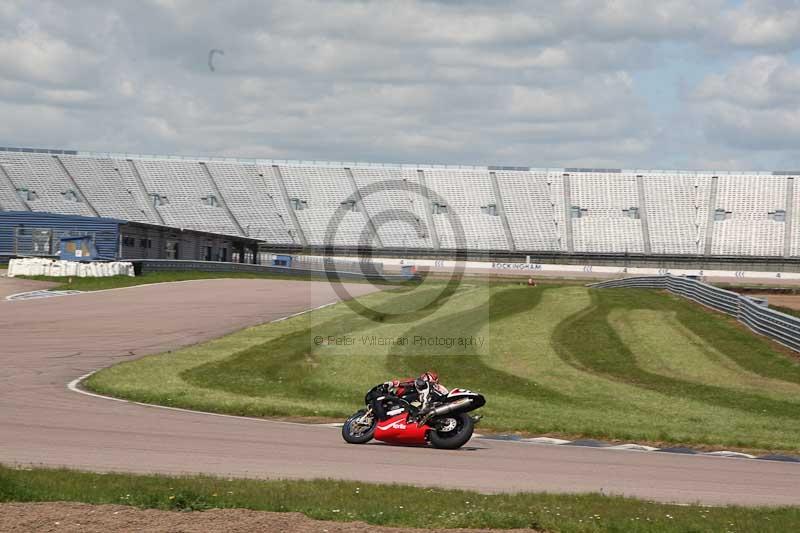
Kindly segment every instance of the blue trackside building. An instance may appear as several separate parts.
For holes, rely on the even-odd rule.
[[[88,259],[110,261],[118,260],[163,259],[195,260],[256,263],[258,256],[259,240],[242,237],[223,235],[115,219],[28,211],[0,211],[0,260],[16,257],[60,257],[63,243],[72,254],[71,258],[81,260]],[[82,250],[80,258],[74,256],[74,249]],[[85,257],[85,250],[92,250],[93,257]]]
[[[119,244],[120,227],[124,225],[125,221],[113,219],[76,216],[36,212],[10,212],[0,211],[0,257],[20,257],[31,256],[56,257],[60,255],[61,239],[85,237],[91,237],[98,254],[94,259],[105,260],[116,260],[119,256]]]

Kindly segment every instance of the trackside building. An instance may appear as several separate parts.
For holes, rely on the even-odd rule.
[[[258,255],[259,240],[115,219],[23,211],[0,211],[0,260],[18,257],[59,257],[63,241],[86,238],[92,242],[98,260],[169,259],[256,263]]]

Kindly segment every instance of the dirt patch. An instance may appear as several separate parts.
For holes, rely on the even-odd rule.
[[[782,294],[757,294],[747,294],[751,297],[766,299],[771,306],[778,306],[796,310],[800,310],[800,295]]]
[[[299,513],[276,513],[238,509],[217,509],[200,512],[180,512],[153,510],[114,505],[94,505],[75,503],[56,502],[52,503],[14,503],[0,504],[0,531],[12,533],[51,532],[100,533],[122,531],[188,533],[220,532],[231,533],[248,533],[256,531],[353,533],[358,532],[394,533],[432,531],[428,529],[415,529],[373,526],[360,522],[337,522],[313,520]],[[435,530],[462,533],[492,531],[483,529]],[[504,532],[533,532],[534,530],[518,530],[504,530]]]
[[[4,299],[8,296],[13,294],[31,291],[49,289],[58,285],[57,283],[22,279],[18,278],[7,278],[0,274],[0,300]],[[2,274],[6,273],[2,270]]]
[[[707,277],[702,277],[702,281],[719,287],[737,292],[748,294],[760,292],[775,292],[779,293],[786,292],[791,293],[797,291],[800,286],[800,279],[772,278],[740,278],[736,279],[728,277]]]

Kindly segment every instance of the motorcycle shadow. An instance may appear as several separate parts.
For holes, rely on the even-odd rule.
[[[401,443],[388,443],[377,441],[372,441],[366,444],[369,446],[381,446],[395,448],[414,448],[434,450],[438,452],[448,452],[471,451],[477,451],[489,449],[488,447],[478,446],[473,445],[469,446],[466,445],[454,450],[439,449],[429,444]]]

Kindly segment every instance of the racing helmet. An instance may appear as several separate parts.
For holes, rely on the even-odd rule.
[[[433,384],[439,384],[439,376],[437,372],[430,370],[422,374],[419,378],[423,380]]]

